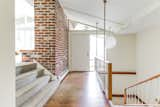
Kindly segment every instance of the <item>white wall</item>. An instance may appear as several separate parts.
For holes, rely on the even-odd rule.
[[[136,57],[137,62],[135,63],[137,63],[137,67],[138,79],[139,81],[142,80],[146,79],[159,73],[160,73],[160,27],[155,27],[157,28],[153,28],[149,30],[150,29],[143,31],[145,32],[141,32],[137,34],[137,59]]]
[[[133,34],[129,34],[131,35],[123,35],[115,36],[117,40],[117,44],[115,48],[114,46],[114,48],[109,50],[109,59],[110,61],[113,65],[113,70],[116,71],[136,71],[136,36]]]
[[[115,48],[109,50],[109,59],[110,61],[113,65],[113,71],[121,71],[123,72],[136,71],[136,35],[132,34],[127,34],[129,35],[116,35],[115,37],[117,41],[117,44]],[[124,89],[137,82],[137,76],[135,75],[124,75],[114,74],[113,77],[113,94],[124,94]],[[124,99],[122,98],[113,98],[113,103],[116,104],[124,104]]]
[[[129,35],[116,35],[115,38],[117,39],[117,43],[116,47],[113,47],[115,48],[109,50],[109,59],[111,63],[112,61],[113,65],[113,70],[116,71],[136,71],[136,35],[132,34],[127,34]],[[95,34],[95,32],[70,32],[70,46],[69,46],[70,48],[73,47],[74,49],[74,45],[77,45],[76,47],[78,47],[78,40],[79,42],[82,38],[82,40],[83,44],[86,44],[86,47],[88,43],[84,43],[86,42],[84,41],[83,40],[85,38],[81,37],[81,39],[80,38],[79,36],[88,36],[91,34]],[[73,49],[70,49],[70,54],[70,55],[72,54],[71,50],[73,51],[77,51]],[[70,56],[70,63],[71,62],[72,62],[71,60],[73,56]],[[78,38],[77,41],[72,39],[75,39]],[[76,54],[80,54],[78,52],[78,50]],[[70,64],[70,65],[74,66],[71,64]],[[100,31],[99,33],[101,34]],[[73,44],[74,43],[76,44]]]
[[[136,71],[136,35],[132,34],[128,34],[130,35],[116,35],[115,37],[117,41],[117,45],[112,49],[109,50],[109,59],[112,64],[113,71],[121,71],[123,72]],[[115,75],[114,73],[113,78],[113,93],[116,94],[122,94],[124,93],[124,89],[129,86],[135,83],[136,83],[136,75]]]
[[[14,0],[0,0],[0,36],[0,107],[15,107],[15,72],[14,65],[15,67],[14,60]]]

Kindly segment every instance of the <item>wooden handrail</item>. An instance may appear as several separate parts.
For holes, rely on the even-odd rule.
[[[137,86],[150,81],[156,79],[160,77],[160,74],[156,75],[145,80],[139,82],[126,88],[125,87],[124,94],[124,104],[128,103],[127,102],[127,89]],[[138,97],[138,96],[137,95],[137,97]],[[142,101],[142,100],[141,99],[141,101]],[[143,101],[143,103],[144,103],[144,102]]]
[[[108,72],[108,99],[111,100],[112,100],[112,63],[108,63],[108,68],[107,66]]]
[[[139,82],[126,88],[127,89],[131,88],[136,86],[147,82],[160,77],[160,74],[159,74],[157,75],[156,75],[145,80]]]

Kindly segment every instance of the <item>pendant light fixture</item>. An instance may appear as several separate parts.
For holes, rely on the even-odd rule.
[[[107,50],[105,51],[109,51],[109,49],[111,49],[115,47],[117,43],[117,41],[114,35],[114,34],[110,28],[108,36],[106,38],[106,48]]]
[[[106,6],[107,0],[103,0],[104,6],[104,72],[108,72],[106,70]],[[105,82],[105,84],[106,84],[106,83]]]
[[[114,33],[112,31],[111,26],[109,29],[109,33],[110,34],[106,35],[106,8],[107,0],[104,0],[104,51],[107,53],[103,54],[106,55],[105,57],[109,56],[108,55],[107,56],[108,52],[105,51],[108,51],[108,49],[111,49],[115,47],[117,43],[117,41],[115,37],[114,38]]]
[[[104,62],[106,59],[106,6],[107,0],[103,0],[104,6]]]

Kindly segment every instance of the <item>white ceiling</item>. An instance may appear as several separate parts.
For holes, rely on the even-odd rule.
[[[106,23],[107,25],[107,29],[111,28],[114,32],[119,33],[135,33],[145,29],[148,28],[155,26],[159,26],[160,24],[160,0],[108,0],[106,11],[106,15],[107,19]],[[103,0],[60,0],[60,2],[68,18],[70,19],[84,23],[95,26],[97,21],[99,23],[99,27],[103,28]]]

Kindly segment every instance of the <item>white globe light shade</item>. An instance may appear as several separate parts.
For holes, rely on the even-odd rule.
[[[107,36],[106,39],[106,47],[107,49],[111,49],[115,47],[117,43],[117,41],[115,37],[113,36]]]

